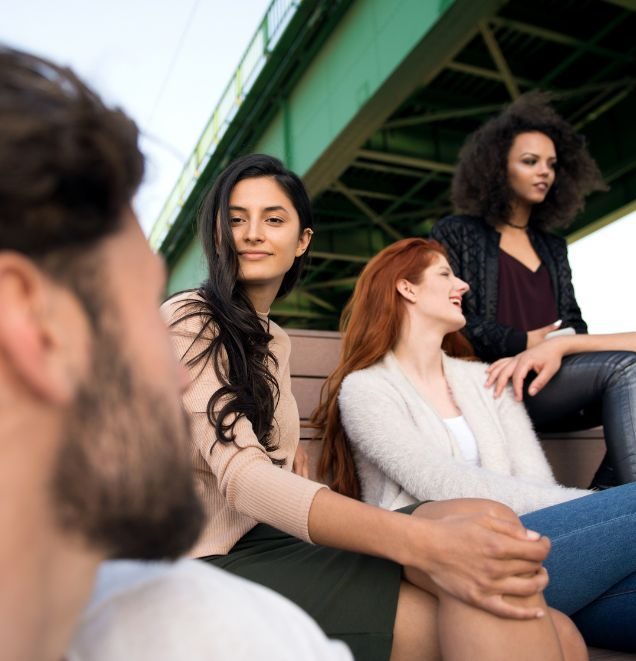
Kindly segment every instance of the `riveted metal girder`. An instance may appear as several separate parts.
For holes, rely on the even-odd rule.
[[[276,154],[303,177],[312,197],[317,226],[306,276],[301,288],[273,309],[283,323],[316,328],[334,328],[361,268],[379,249],[401,236],[427,236],[435,220],[451,211],[450,189],[457,156],[466,136],[518,94],[537,88],[550,90],[556,109],[582,131],[610,186],[609,192],[592,195],[569,231],[574,238],[596,224],[613,221],[615,211],[629,208],[636,196],[636,95],[636,11],[631,0],[479,0],[440,0],[357,0],[339,5],[339,14],[329,13],[330,1],[303,0],[296,11],[303,12],[303,22],[290,23],[275,64],[259,77],[256,96],[247,96],[229,132],[233,141],[220,144],[212,159],[217,169],[238,153],[257,150]],[[184,215],[165,247],[171,267],[170,289],[196,284],[195,275],[203,275],[201,250],[190,240],[194,196],[184,202]],[[209,185],[214,171],[200,173],[193,194]]]

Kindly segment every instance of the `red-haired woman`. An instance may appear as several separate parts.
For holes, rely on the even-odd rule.
[[[494,366],[489,383],[498,378],[498,393],[508,377],[514,374],[518,397],[523,392],[528,413],[539,431],[579,430],[603,424],[607,449],[606,457],[591,485],[599,489],[636,480],[636,353],[623,335],[586,339],[587,328],[575,297],[565,240],[551,231],[569,226],[590,192],[605,187],[598,169],[586,147],[584,139],[550,107],[544,94],[534,92],[523,96],[472,134],[461,151],[452,187],[452,200],[459,214],[444,218],[433,227],[432,237],[447,247],[450,263],[457,275],[470,283],[471,290],[465,299],[466,334],[478,356],[486,362],[502,361]],[[548,362],[553,369],[544,369],[541,379],[522,388],[523,377],[533,368]],[[532,352],[521,357],[521,368],[513,357],[529,348]]]
[[[636,582],[636,483],[589,495],[587,491],[561,487],[555,481],[522,404],[507,389],[500,398],[493,398],[484,385],[487,366],[481,362],[450,357],[446,352],[467,356],[467,344],[458,332],[465,324],[461,300],[470,287],[454,275],[440,243],[417,238],[402,240],[386,248],[366,265],[343,315],[343,352],[339,365],[323,389],[323,401],[314,418],[325,441],[319,469],[337,491],[392,510],[425,499],[484,497],[503,502],[522,516],[522,520],[550,537],[553,547],[547,563],[552,582],[546,594],[551,605],[573,615],[589,642],[636,651]],[[636,334],[630,335],[631,341],[636,348]]]

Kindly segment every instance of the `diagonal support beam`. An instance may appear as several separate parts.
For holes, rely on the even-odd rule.
[[[483,115],[497,112],[501,110],[504,104],[491,104],[489,105],[477,106],[470,108],[455,108],[442,111],[435,111],[423,114],[393,119],[385,123],[384,128],[390,129],[401,128],[459,118]],[[606,91],[613,88],[626,86],[633,83],[634,78],[625,78],[617,81],[598,83],[579,87],[569,90],[552,91],[551,96],[556,99],[564,99],[582,95],[596,91]],[[515,23],[512,21],[499,21],[499,19],[491,19],[491,22],[504,23]],[[500,74],[493,72],[495,80],[504,80]],[[363,162],[359,167],[368,167]],[[630,57],[623,58],[631,61]],[[579,40],[571,40],[577,42]]]
[[[359,209],[375,224],[386,232],[390,236],[397,240],[404,238],[399,232],[385,222],[380,215],[376,213],[367,205],[354,193],[349,189],[340,181],[336,180],[332,187],[345,197],[355,206]]]
[[[394,174],[411,177],[418,178],[421,176],[421,172],[418,170],[392,166],[384,165],[377,163],[370,163],[358,160],[354,160],[351,164],[351,167],[365,169],[365,170],[379,172],[389,174]]]
[[[482,21],[479,26],[480,31],[492,58],[496,65],[500,73],[512,99],[517,99],[520,95],[520,91],[516,79],[512,73],[495,37],[486,21]]]
[[[520,33],[537,37],[543,40],[568,46],[575,48],[585,47],[590,52],[606,57],[624,62],[629,62],[630,60],[625,54],[599,46],[586,44],[586,42],[569,35],[532,24],[505,18],[497,17],[489,18],[489,23],[491,26],[507,28]],[[632,0],[636,6],[636,0]]]
[[[365,149],[360,149],[357,154],[358,157],[378,161],[385,163],[414,167],[423,170],[428,170],[452,174],[455,170],[455,166],[450,164],[421,158]]]
[[[447,63],[446,68],[463,73],[506,83],[502,74],[497,70],[492,70],[462,62],[456,61]],[[518,85],[522,85],[526,87],[533,88],[538,86],[537,82],[521,77],[516,76],[515,80]]]
[[[612,20],[605,24],[600,31],[574,51],[571,55],[564,59],[545,76],[538,86],[544,88],[549,85],[572,64],[610,33],[619,25],[624,21],[624,15],[618,15]]]
[[[363,189],[349,189],[351,193],[355,195],[360,198],[366,198],[383,200],[393,202],[400,199],[398,195],[386,193],[378,191],[371,191]],[[329,190],[333,190],[337,191],[337,189],[331,186]]]
[[[392,213],[402,205],[410,200],[414,195],[428,184],[432,180],[436,178],[436,173],[430,173],[423,177],[412,186],[399,198],[385,210],[384,214],[385,218],[389,218]]]
[[[391,120],[384,124],[384,128],[400,128],[453,119],[493,113],[501,110],[502,104],[492,104],[490,105],[478,106],[470,108],[464,108],[452,109],[443,111],[431,112],[425,114]]]
[[[629,86],[606,101],[601,105],[590,112],[582,119],[573,126],[578,131],[587,124],[597,119],[602,114],[606,112],[621,101],[630,94],[634,88],[633,86]]]
[[[336,261],[342,261],[354,263],[361,263],[366,264],[372,256],[365,256],[349,254],[334,253],[323,251],[312,251],[311,255],[315,258],[326,259]]]

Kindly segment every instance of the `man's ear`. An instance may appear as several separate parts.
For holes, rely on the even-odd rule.
[[[7,366],[13,373],[15,379],[36,396],[52,403],[63,405],[71,401],[76,390],[78,356],[73,356],[70,345],[82,329],[73,326],[75,317],[82,326],[82,318],[68,309],[74,297],[67,291],[67,301],[62,301],[62,288],[56,285],[47,277],[27,258],[16,253],[4,252],[0,254],[0,352]],[[70,317],[65,322],[59,317],[70,312]],[[76,309],[80,305],[74,300]]]
[[[408,301],[412,303],[416,303],[416,298],[412,283],[405,279],[399,279],[396,284],[396,288],[399,294]]]

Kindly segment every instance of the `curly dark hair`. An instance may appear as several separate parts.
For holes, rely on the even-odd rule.
[[[88,290],[91,282],[99,282],[91,250],[102,238],[120,229],[124,209],[129,203],[143,176],[144,162],[139,148],[137,126],[121,110],[110,108],[70,70],[36,56],[0,45],[0,218],[0,250],[17,251],[31,258],[47,273],[75,291],[93,318],[93,294]]]
[[[530,220],[533,227],[544,230],[567,227],[584,205],[585,198],[591,191],[607,189],[597,164],[588,152],[585,139],[550,106],[550,93],[533,91],[519,97],[500,114],[488,121],[468,137],[460,152],[458,166],[452,182],[451,198],[456,212],[481,217],[489,224],[495,225],[509,219],[513,195],[508,183],[507,162],[509,152],[516,135],[528,132],[539,132],[548,136],[554,143],[557,154],[557,169],[555,181],[543,202],[533,207]]]
[[[238,255],[232,236],[229,202],[232,191],[239,182],[251,178],[267,177],[273,179],[289,198],[299,216],[301,232],[314,226],[310,200],[301,179],[274,157],[262,154],[249,154],[236,159],[219,176],[204,198],[198,216],[199,234],[208,265],[208,277],[197,290],[198,298],[187,299],[178,309],[179,315],[173,326],[191,317],[200,317],[203,326],[197,337],[211,338],[202,351],[186,361],[189,368],[199,364],[213,368],[222,387],[210,395],[207,407],[208,421],[214,426],[217,440],[229,444],[235,441],[234,427],[242,416],[249,420],[260,444],[270,453],[278,449],[271,437],[275,411],[279,397],[279,386],[271,367],[277,361],[269,346],[273,337],[263,323],[238,279],[239,270]],[[309,250],[296,259],[284,277],[276,297],[281,298],[291,291],[299,278],[308,255]],[[274,464],[283,465],[286,461],[271,457]]]

